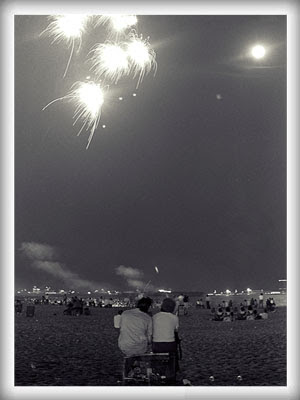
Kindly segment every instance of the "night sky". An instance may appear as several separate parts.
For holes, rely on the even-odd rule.
[[[46,16],[15,16],[15,288],[50,285],[58,289],[74,287],[134,289],[134,279],[146,284],[151,279],[150,287],[187,291],[206,291],[232,289],[275,289],[279,287],[278,279],[286,278],[286,16],[167,16],[139,16],[138,32],[150,37],[150,42],[156,53],[157,73],[150,72],[136,91],[136,80],[126,76],[110,88],[102,111],[101,122],[87,151],[88,132],[83,131],[79,137],[80,124],[73,125],[74,104],[67,102],[57,102],[42,112],[43,107],[53,100],[68,93],[72,84],[90,75],[87,53],[93,45],[107,40],[107,32],[103,27],[91,28],[84,34],[80,52],[73,56],[67,76],[62,79],[70,52],[64,42],[51,44],[51,38],[38,35],[49,25]],[[249,49],[258,42],[266,47],[266,55],[261,61],[249,56]],[[120,265],[127,274],[120,272]]]

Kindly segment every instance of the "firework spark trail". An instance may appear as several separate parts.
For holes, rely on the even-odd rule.
[[[86,148],[88,148],[93,137],[95,130],[99,123],[101,115],[101,111],[104,100],[104,94],[103,90],[100,85],[90,81],[88,82],[77,82],[73,84],[71,90],[67,95],[54,100],[45,106],[42,110],[44,110],[53,103],[57,101],[66,100],[75,101],[76,108],[73,117],[75,120],[73,124],[74,125],[78,122],[79,118],[83,120],[83,125],[78,133],[79,136],[82,131],[86,126],[86,130],[90,130],[90,134],[88,138],[88,143]]]
[[[68,14],[66,15],[57,15],[48,17],[48,19],[52,21],[44,31],[42,31],[40,35],[46,34],[50,37],[54,37],[51,43],[65,41],[70,48],[71,46],[71,51],[63,77],[65,77],[75,48],[75,42],[78,41],[78,46],[77,53],[81,47],[82,39],[82,35],[85,31],[86,25],[90,17],[90,16],[81,14],[73,15]]]
[[[143,292],[144,292],[151,282],[151,280],[149,280],[143,290]]]
[[[158,275],[159,271],[159,270],[157,266],[154,267],[156,272],[157,272]]]
[[[107,79],[115,83],[124,75],[128,75],[130,71],[130,66],[127,54],[123,48],[117,44],[109,43],[102,44],[97,44],[91,51],[92,56],[90,60],[92,64],[91,69],[99,79],[103,75]]]
[[[155,76],[157,69],[156,55],[154,51],[150,46],[149,42],[149,38],[143,39],[142,34],[139,38],[136,32],[132,31],[129,36],[129,40],[126,44],[127,52],[129,58],[131,62],[131,68],[133,72],[134,78],[139,75],[137,84],[136,89],[143,79],[143,77],[149,73],[153,68]]]
[[[126,30],[136,25],[137,23],[137,19],[136,15],[113,15],[109,14],[111,15],[104,15],[98,16],[98,17],[96,21],[96,26],[99,25],[103,25],[107,27],[110,33],[110,36],[116,36],[116,38],[118,38],[120,34],[125,34]]]

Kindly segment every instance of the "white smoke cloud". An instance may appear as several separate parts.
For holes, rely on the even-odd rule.
[[[100,287],[103,287],[103,284],[98,284],[94,282],[87,280],[81,279],[78,274],[74,273],[68,269],[65,265],[58,262],[44,261],[37,260],[33,262],[33,266],[55,276],[56,277],[61,279],[65,282],[71,287],[76,289],[83,288],[94,290]]]
[[[24,242],[21,244],[20,251],[22,252],[29,258],[33,260],[54,260],[56,256],[57,258],[57,253],[56,249],[52,246],[45,244],[33,242]]]
[[[31,260],[31,266],[37,269],[43,270],[45,272],[61,280],[71,288],[76,289],[88,289],[93,290],[101,288],[109,289],[109,285],[103,283],[99,283],[88,280],[83,279],[82,280],[78,274],[74,273],[62,263],[55,259],[58,253],[56,248],[49,245],[33,242],[23,242],[21,245],[20,250],[25,256]]]
[[[144,275],[143,271],[137,268],[128,267],[121,265],[114,270],[116,270],[116,274],[123,277],[126,281],[129,287],[131,287],[142,291],[146,288],[151,291],[151,290],[155,290],[154,286],[149,283],[151,282],[146,282],[142,279]]]
[[[136,268],[128,267],[126,267],[122,265],[120,265],[120,266],[116,268],[116,271],[117,275],[120,275],[127,279],[137,279],[142,277],[143,276],[143,272]]]

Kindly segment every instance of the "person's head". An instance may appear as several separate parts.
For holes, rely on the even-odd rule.
[[[119,310],[118,313],[120,316],[123,312],[123,310]]]
[[[166,312],[173,313],[175,309],[176,304],[174,300],[170,298],[165,298],[162,303],[161,307],[161,311],[164,312]]]
[[[152,299],[148,297],[142,297],[142,298],[138,300],[137,307],[138,309],[139,307],[140,311],[147,313],[152,303]]]

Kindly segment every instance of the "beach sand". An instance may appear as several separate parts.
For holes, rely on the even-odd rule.
[[[113,327],[113,317],[117,312],[118,308],[91,308],[91,316],[63,316],[63,306],[45,305],[36,305],[34,317],[27,317],[23,306],[23,314],[15,316],[15,386],[121,386],[123,361],[123,357],[117,346],[118,330]],[[182,339],[183,358],[180,362],[180,371],[177,384],[182,384],[182,379],[187,379],[195,386],[286,386],[286,307],[278,307],[275,312],[270,313],[268,320],[223,322],[211,321],[210,310],[191,307],[187,316],[180,316],[180,335]]]

